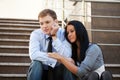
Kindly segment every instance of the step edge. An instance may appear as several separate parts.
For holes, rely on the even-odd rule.
[[[105,64],[105,67],[120,67],[120,64]]]
[[[12,46],[4,45],[0,45],[0,48],[23,48],[28,49],[30,47],[28,46]]]
[[[120,78],[120,74],[112,74],[113,77],[117,77]]]
[[[0,66],[29,66],[31,64],[29,63],[18,63],[6,62],[0,62]]]
[[[27,39],[0,39],[0,41],[10,41],[23,42],[29,42],[29,40]]]
[[[4,23],[0,23],[0,25],[5,26],[23,26],[32,27],[33,26],[40,27],[40,25],[36,24],[32,25],[34,24],[14,24],[10,23],[6,24]]]
[[[0,27],[0,30],[24,30],[31,31],[35,29],[33,28],[10,28]]]
[[[21,53],[0,53],[0,56],[11,56],[9,57],[13,56],[17,56],[20,57],[18,56],[25,57],[29,57],[29,54],[25,53],[27,54],[23,53],[19,54]]]
[[[0,74],[0,77],[26,77],[28,75],[26,74]],[[116,77],[120,78],[120,74],[112,74],[113,78],[117,78]]]
[[[0,77],[26,77],[27,74],[0,74]]]
[[[7,32],[0,32],[0,34],[5,35],[25,35],[23,36],[28,35],[30,35],[30,33],[17,33],[9,32],[11,33]]]

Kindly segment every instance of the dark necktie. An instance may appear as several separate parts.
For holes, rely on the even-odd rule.
[[[49,80],[53,80],[53,74],[52,69],[49,65],[48,68],[48,78]],[[52,52],[52,37],[48,37],[49,41],[48,46],[48,52]]]
[[[49,41],[48,46],[48,52],[52,52],[52,37],[48,37]]]

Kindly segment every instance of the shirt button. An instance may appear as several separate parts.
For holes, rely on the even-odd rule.
[[[48,64],[51,65],[53,64]]]

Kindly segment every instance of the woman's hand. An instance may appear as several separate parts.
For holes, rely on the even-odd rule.
[[[59,62],[61,62],[61,60],[63,56],[62,56],[57,53],[48,53],[48,56],[55,59]]]
[[[68,61],[74,64],[75,64],[74,60],[71,58],[66,58]]]
[[[52,58],[57,59],[57,61],[61,63],[69,70],[73,73],[76,74],[78,70],[78,67],[74,64],[74,60],[71,58],[66,58],[63,56],[57,53],[48,53],[48,56]]]
[[[64,58],[68,61],[74,64],[75,64],[74,60],[71,58],[66,58],[57,53],[48,53],[48,56],[55,59],[59,62],[61,62],[63,58]]]

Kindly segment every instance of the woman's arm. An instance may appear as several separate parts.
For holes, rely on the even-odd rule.
[[[78,68],[74,63],[73,59],[71,58],[66,58],[56,53],[48,53],[49,57],[56,59],[57,59],[57,61],[62,63],[68,70],[75,74],[77,73],[78,69]]]

